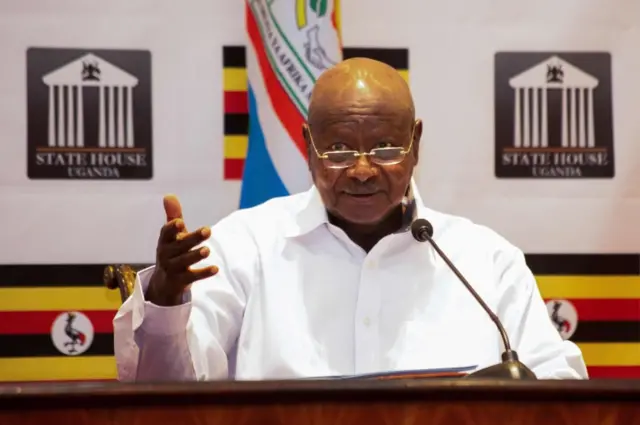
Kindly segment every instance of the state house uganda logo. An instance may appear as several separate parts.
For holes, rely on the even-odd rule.
[[[577,311],[572,303],[567,300],[551,300],[546,303],[547,310],[552,322],[563,339],[568,340],[575,332],[578,325],[578,316]]]
[[[27,51],[28,178],[33,179],[148,179],[152,177],[151,80],[151,59],[149,51],[117,50],[93,50],[38,48],[32,48]]]
[[[78,355],[83,353],[89,349],[93,341],[94,335],[94,329],[92,324],[87,316],[79,312],[65,312],[57,316],[53,323],[51,331],[51,336],[54,346],[62,353],[66,355]]]
[[[614,149],[612,108],[611,58],[609,53],[500,52],[495,55],[495,173],[497,178],[614,178]]]

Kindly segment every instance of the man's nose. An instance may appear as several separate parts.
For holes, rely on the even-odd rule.
[[[379,171],[378,167],[373,164],[366,155],[360,155],[357,159],[355,164],[347,170],[347,176],[358,180],[361,182],[365,182],[379,175]]]

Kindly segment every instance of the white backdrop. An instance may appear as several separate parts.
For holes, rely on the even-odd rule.
[[[114,0],[107,2],[79,0],[36,1],[3,0],[0,5],[0,216],[4,225],[0,255],[0,263],[89,263],[153,261],[157,233],[164,219],[161,198],[167,191],[180,195],[188,224],[191,228],[211,224],[238,207],[240,183],[222,180],[222,82],[222,45],[245,44],[244,3],[240,0]],[[418,183],[423,196],[433,208],[467,216],[500,232],[527,252],[640,252],[639,202],[640,124],[638,112],[640,61],[640,2],[633,0],[514,1],[510,0],[342,0],[342,22],[344,45],[410,48],[410,79],[419,115],[425,122]],[[151,180],[92,181],[27,179],[26,50],[31,47],[150,50],[152,62],[152,79],[154,172]],[[502,51],[606,51],[612,55],[615,179],[538,180],[496,179],[494,175],[494,53]]]

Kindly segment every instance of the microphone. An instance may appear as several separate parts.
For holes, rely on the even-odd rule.
[[[411,233],[415,240],[419,242],[426,242],[430,243],[437,253],[463,284],[481,306],[496,326],[499,332],[504,345],[505,349],[501,356],[502,362],[492,366],[470,373],[468,377],[493,378],[503,378],[517,380],[533,380],[537,379],[534,373],[521,362],[519,360],[516,351],[511,348],[510,342],[507,334],[501,322],[498,317],[489,307],[462,274],[451,261],[432,238],[434,231],[432,224],[428,220],[420,218],[415,220],[411,226]]]

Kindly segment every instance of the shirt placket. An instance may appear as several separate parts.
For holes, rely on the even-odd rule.
[[[355,362],[355,374],[371,373],[378,370],[380,361],[379,355],[380,341],[379,325],[380,320],[381,294],[382,284],[379,267],[378,254],[372,251],[365,258],[360,277],[358,297],[355,315],[354,345]]]

